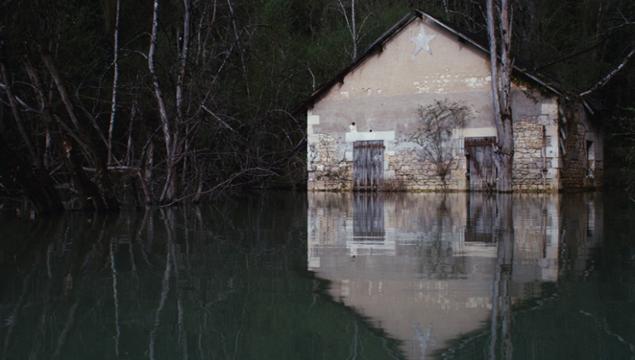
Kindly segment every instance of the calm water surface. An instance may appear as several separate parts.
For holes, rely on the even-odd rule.
[[[307,194],[274,193],[205,205],[102,216],[73,213],[54,219],[30,221],[0,216],[0,359],[505,359],[635,359],[635,205],[618,196],[592,194],[489,196],[473,194]]]

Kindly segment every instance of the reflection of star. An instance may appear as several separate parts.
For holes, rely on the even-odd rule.
[[[411,41],[415,43],[415,48],[413,56],[418,55],[421,51],[425,50],[431,54],[431,50],[429,44],[431,40],[436,36],[434,35],[429,35],[425,33],[425,30],[422,26],[419,32],[415,37],[413,37]]]

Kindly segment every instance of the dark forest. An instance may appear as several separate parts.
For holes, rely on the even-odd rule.
[[[282,188],[304,189],[306,165],[305,118],[300,106],[311,93],[361,54],[380,35],[412,9],[421,9],[480,39],[487,37],[485,0],[398,1],[394,0],[152,0],[132,1],[110,0],[3,0],[0,9],[0,204],[17,204],[25,198],[39,212],[53,212],[68,209],[114,210],[123,206],[164,205],[201,201],[221,192],[243,189]],[[513,0],[513,30],[511,55],[515,64],[539,74],[573,95],[584,97],[593,107],[593,120],[601,125],[606,139],[606,186],[635,192],[635,3],[631,0]]]

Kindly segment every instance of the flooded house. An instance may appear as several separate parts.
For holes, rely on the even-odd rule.
[[[491,91],[491,77],[487,44],[476,41],[426,13],[414,11],[402,19],[372,44],[367,51],[334,78],[316,90],[305,105],[307,112],[307,165],[309,190],[487,190],[494,187],[497,176],[492,154],[496,138]],[[569,94],[517,66],[513,71],[512,100],[514,143],[513,187],[515,191],[554,191],[597,188],[602,184],[603,160],[601,132],[591,120],[591,108],[579,97]],[[443,110],[455,115],[458,108],[462,118],[441,126],[434,135],[429,132],[435,112]]]

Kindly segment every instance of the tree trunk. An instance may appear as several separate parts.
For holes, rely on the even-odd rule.
[[[511,6],[509,0],[500,0],[499,17],[495,13],[497,8],[493,0],[487,0],[486,6],[487,14],[487,25],[489,44],[493,111],[495,125],[497,132],[497,139],[494,157],[498,172],[497,185],[497,192],[509,192],[513,191],[512,177],[514,149],[511,98],[511,78],[513,67],[511,56],[512,26],[511,21]],[[497,36],[496,18],[500,19],[498,26],[500,41],[499,46]]]
[[[183,106],[184,84],[186,73],[189,51],[190,29],[191,7],[190,0],[183,0],[184,11],[183,24],[183,35],[179,50],[179,68],[176,86],[176,105],[177,121],[180,125],[184,118]]]
[[[113,82],[112,86],[111,109],[110,120],[108,130],[108,145],[107,143],[108,152],[107,161],[108,165],[112,164],[112,138],[116,119],[117,101],[117,94],[119,78],[119,63],[118,59],[119,55],[119,37],[120,15],[120,0],[116,0],[115,21],[113,40]]]
[[[71,139],[67,139],[67,158],[72,164],[73,171],[79,176],[79,183],[85,183],[85,189],[89,189],[93,196],[98,196],[100,199],[91,199],[97,204],[96,209],[101,210],[118,210],[119,206],[111,181],[109,172],[107,166],[107,148],[104,143],[99,140],[98,128],[87,132],[80,125],[79,121],[63,81],[51,57],[47,54],[42,53],[41,57],[53,80],[67,112],[77,130],[82,138],[87,138],[95,163],[95,178],[98,186],[94,189],[91,185],[85,182],[87,178],[83,171],[81,164],[81,158],[76,151],[76,145],[82,144]],[[88,183],[93,183],[89,179]]]
[[[357,28],[356,15],[356,7],[355,0],[351,0],[351,7],[350,20],[345,6],[342,0],[337,0],[343,15],[346,22],[346,25],[351,36],[352,44],[351,53],[351,57],[353,61],[357,59],[358,53],[358,46],[359,36]]]
[[[176,195],[176,163],[174,155],[174,140],[167,110],[156,67],[156,53],[158,38],[160,0],[154,0],[152,25],[150,43],[148,54],[148,67],[152,80],[153,89],[159,112],[162,131],[163,133],[166,152],[166,178],[160,202],[170,202]]]

